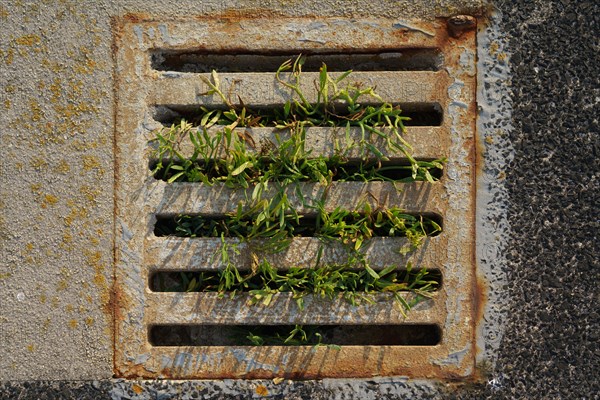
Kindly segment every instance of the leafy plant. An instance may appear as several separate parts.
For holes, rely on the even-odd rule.
[[[298,324],[289,327],[285,326],[276,326],[278,327],[265,326],[260,329],[253,329],[252,331],[240,330],[240,336],[244,337],[250,345],[261,346],[265,345],[278,346],[293,346],[302,345],[325,346],[339,350],[339,346],[330,344],[326,345],[322,344],[323,337],[323,333],[332,328],[328,327],[312,326],[299,325]]]
[[[327,183],[340,171],[339,180],[360,180],[385,179],[385,172],[406,170],[410,172],[402,181],[414,181],[423,180],[434,182],[435,171],[443,168],[443,159],[428,161],[417,161],[411,154],[412,149],[402,136],[405,130],[404,122],[410,118],[402,116],[400,108],[384,101],[371,87],[363,88],[356,84],[341,85],[352,72],[348,71],[334,79],[327,71],[327,65],[322,66],[317,85],[317,103],[309,103],[301,89],[302,57],[298,57],[294,62],[288,61],[281,65],[276,73],[277,82],[293,91],[299,97],[287,101],[283,107],[266,110],[249,110],[241,100],[239,106],[232,104],[221,90],[218,75],[214,70],[211,79],[203,79],[210,88],[206,95],[217,94],[228,108],[227,110],[201,108],[201,115],[196,119],[199,124],[196,128],[185,120],[157,132],[155,139],[157,145],[154,154],[157,161],[153,171],[156,177],[171,182],[180,181],[201,182],[212,184],[220,181],[231,187],[247,187],[252,183],[268,181],[302,180]],[[311,126],[342,127],[345,134],[344,140],[335,139],[336,155],[328,159],[324,157],[313,157],[305,148],[306,128]],[[288,139],[277,136],[277,143],[257,144],[249,133],[235,128],[267,126],[289,131]],[[346,173],[346,156],[351,149],[359,149],[362,159],[355,172]],[[410,165],[380,166],[389,159],[384,155],[386,151],[403,153]],[[183,155],[179,149],[179,142],[187,138],[193,145],[194,151],[191,156]],[[350,127],[359,127],[361,134],[358,140],[350,139]],[[362,105],[361,100],[366,97],[370,101],[377,101],[377,105]],[[378,148],[373,144],[379,140],[385,143],[385,149]],[[216,132],[209,134],[209,128],[220,127]],[[282,76],[290,69],[289,80]]]
[[[378,293],[389,293],[394,297],[403,313],[423,298],[429,298],[439,285],[439,278],[437,274],[424,269],[414,270],[410,263],[404,271],[392,265],[378,272],[367,266],[358,270],[353,264],[319,266],[312,268],[293,267],[286,270],[279,270],[263,259],[253,271],[240,272],[227,262],[224,269],[216,271],[182,272],[171,288],[160,288],[176,291],[234,293],[246,292],[250,294],[250,304],[270,305],[277,293],[291,293],[299,308],[303,309],[305,295],[314,295],[321,298],[333,299],[340,295],[347,301],[356,306],[362,301],[373,303],[372,295]],[[410,302],[402,295],[410,291],[416,295]]]

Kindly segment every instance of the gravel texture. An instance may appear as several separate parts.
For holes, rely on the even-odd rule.
[[[464,388],[453,393],[458,398],[488,398],[599,399],[600,348],[598,344],[599,318],[597,305],[600,299],[597,284],[599,276],[598,238],[600,230],[600,204],[598,200],[600,172],[599,116],[600,112],[600,3],[562,0],[553,2],[509,1],[496,3],[504,15],[502,28],[510,39],[509,46],[512,55],[513,129],[511,141],[515,150],[514,157],[506,176],[510,202],[508,217],[512,231],[512,239],[508,249],[508,277],[511,302],[505,334],[499,350],[497,367],[484,386]]]
[[[442,395],[425,385],[416,392],[420,397],[568,399],[598,399],[600,362],[598,305],[600,300],[598,289],[599,261],[600,204],[598,200],[600,167],[599,117],[600,113],[600,4],[594,1],[520,1],[496,2],[504,17],[502,24],[510,44],[514,109],[512,141],[516,154],[505,176],[511,203],[509,219],[513,233],[508,249],[510,308],[504,336],[498,352],[498,363],[484,384],[461,386]],[[126,382],[121,380],[85,382],[0,382],[0,399],[45,399],[68,398],[86,399],[119,398],[252,398],[267,393],[273,398],[398,398],[391,386],[403,386],[402,382],[365,381],[272,383],[250,382]]]
[[[598,301],[599,256],[600,204],[598,200],[600,173],[599,117],[600,113],[600,3],[592,1],[507,1],[496,4],[504,14],[504,30],[510,39],[513,100],[513,143],[515,157],[506,176],[511,203],[508,217],[513,233],[509,251],[509,288],[513,302],[503,342],[500,347],[498,371],[485,392],[467,393],[459,397],[479,398],[483,395],[498,397],[561,398],[598,398],[600,362]]]

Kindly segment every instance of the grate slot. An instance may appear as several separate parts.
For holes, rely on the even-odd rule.
[[[152,346],[250,346],[254,343],[246,337],[250,334],[255,335],[257,341],[263,341],[265,345],[277,346],[294,345],[313,345],[374,346],[435,346],[441,341],[441,331],[437,325],[331,325],[327,326],[309,325],[303,326],[307,338],[306,342],[301,343],[292,340],[290,344],[283,343],[295,326],[292,325],[155,325],[150,328],[149,336]]]
[[[251,53],[242,53],[216,54],[212,52],[172,50],[166,49],[155,49],[149,53],[151,60],[151,65],[154,70],[199,73],[206,73],[215,70],[219,72],[275,72],[282,63],[297,56],[297,52],[281,52],[271,51],[267,54],[255,52]],[[329,71],[344,71],[348,70],[359,71],[437,71],[442,64],[442,54],[438,49],[417,48],[377,53],[338,53],[304,52],[305,62],[303,66],[303,71],[310,72],[319,71],[322,63],[326,64]]]
[[[193,237],[248,237],[252,232],[255,216],[250,216],[237,221],[234,217],[227,215],[209,215],[184,213],[174,216],[157,214],[153,233],[158,237],[176,236],[183,237],[191,236],[178,229],[178,220],[183,219],[192,226],[188,227],[192,233]],[[287,231],[294,237],[319,237],[319,225],[323,225],[323,221],[318,221],[314,215],[301,215],[297,221],[292,216],[286,221]],[[441,215],[431,214],[425,214],[415,215],[405,214],[415,219],[415,225],[429,237],[440,235],[437,226],[443,227],[443,221]],[[380,228],[372,224],[367,225],[373,231],[373,237],[388,237],[405,236],[401,233],[390,236],[389,231],[391,225],[385,225]],[[356,224],[363,215],[351,216],[341,219],[340,223],[348,225]],[[410,228],[410,221],[406,221]]]
[[[412,175],[412,171],[408,160],[401,159],[397,161],[380,161],[374,160],[346,162],[341,164],[335,163],[328,163],[328,170],[335,174],[331,177],[332,181],[356,182],[360,182],[364,181],[364,174],[376,174],[378,179],[370,179],[370,181],[392,181],[399,182],[410,179]],[[196,161],[193,163],[211,179],[227,178],[226,170],[219,174],[210,172],[215,172],[214,163],[207,163]],[[166,173],[162,170],[157,172],[153,175],[156,180],[168,181],[173,175],[173,173]],[[432,169],[430,172],[432,177],[437,180],[441,179],[443,175],[443,170],[439,169]],[[174,165],[183,166],[183,161],[173,161],[169,159],[163,159],[163,165],[169,165],[170,161]],[[151,160],[149,168],[152,172],[157,166],[158,160]],[[310,177],[306,177],[299,182],[311,182]],[[416,161],[433,161],[433,159],[424,159],[420,158]],[[272,182],[278,182],[275,178]],[[264,163],[267,167],[269,163]]]
[[[214,270],[193,272],[183,269],[176,272],[168,271],[159,271],[152,274],[149,280],[149,289],[155,292],[214,292],[218,291],[218,286],[221,275],[219,272]],[[263,283],[263,275],[255,274],[251,275],[250,270],[238,269],[243,276],[250,276],[246,280],[247,286],[241,288],[236,292],[247,292],[259,289],[265,289],[277,290],[281,293],[291,292],[289,288],[281,289],[281,285],[277,285],[266,277],[267,284]],[[426,280],[435,282],[434,287],[434,291],[438,290],[442,283],[442,278],[441,271],[437,270],[427,270]],[[398,270],[398,281],[409,279],[407,270]],[[192,290],[188,290],[190,281],[194,280],[200,283]],[[334,291],[343,294],[346,290],[337,286]],[[285,274],[285,270],[277,268],[281,275]],[[423,284],[413,286],[416,288],[421,288],[425,285]],[[362,272],[356,269],[352,272]],[[226,290],[225,293],[232,292]]]
[[[408,127],[421,126],[429,126],[433,127],[440,126],[443,120],[443,111],[439,103],[435,102],[429,103],[394,103],[393,106],[398,107],[402,110],[402,115],[411,119],[404,122],[404,125]],[[183,119],[197,125],[200,120],[202,115],[200,108],[196,105],[174,105],[162,104],[155,106],[154,119],[158,122],[167,127],[178,123]],[[264,107],[256,107],[252,110],[267,119],[271,118],[275,115],[281,115],[284,107]],[[344,129],[347,122],[343,109],[336,110],[337,118],[333,117],[332,122]],[[207,110],[226,110],[225,106],[216,106],[214,107],[206,107]],[[355,126],[352,130],[356,130]]]

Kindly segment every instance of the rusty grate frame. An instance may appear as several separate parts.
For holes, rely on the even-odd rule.
[[[172,378],[301,378],[399,376],[457,379],[474,374],[477,285],[474,256],[476,68],[475,31],[449,31],[446,20],[415,24],[400,24],[393,20],[301,19],[220,18],[165,21],[130,17],[114,20],[116,63],[116,230],[114,310],[115,320],[115,373],[117,377]],[[353,205],[356,198],[349,198],[348,193],[372,191],[384,202],[418,212],[439,212],[444,218],[444,234],[429,240],[412,259],[442,270],[444,285],[435,298],[419,304],[404,320],[388,301],[354,308],[346,304],[308,300],[304,312],[291,311],[283,294],[274,307],[246,308],[244,299],[219,300],[212,293],[152,293],[148,288],[148,274],[155,268],[210,267],[202,256],[217,244],[204,240],[156,238],[152,235],[156,212],[175,213],[222,208],[236,193],[214,194],[213,189],[191,184],[168,185],[149,176],[147,140],[155,127],[150,106],[157,104],[218,104],[216,97],[200,96],[206,89],[196,74],[162,72],[151,69],[149,51],[155,49],[201,49],[213,53],[261,51],[306,52],[375,52],[418,48],[439,49],[443,55],[443,67],[438,71],[363,72],[354,74],[354,80],[366,79],[370,85],[379,83],[378,92],[387,100],[414,103],[436,101],[442,106],[444,117],[440,127],[411,127],[407,133],[418,157],[448,157],[444,178],[435,185],[424,183],[407,184],[401,195],[384,183],[352,183],[334,184],[331,197],[338,204]],[[337,350],[324,347],[152,347],[147,340],[150,324],[290,322],[336,322],[342,315],[346,323],[378,324],[393,323],[437,323],[442,329],[442,342],[435,346],[347,346]],[[246,104],[277,101],[259,91],[249,74],[239,88]],[[372,244],[370,252],[383,259],[396,257],[384,240]],[[299,257],[314,245],[309,238],[300,238],[289,251]],[[308,194],[319,188],[307,187]]]

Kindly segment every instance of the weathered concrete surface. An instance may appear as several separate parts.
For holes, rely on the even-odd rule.
[[[0,3],[0,134],[4,155],[0,162],[0,250],[0,381],[0,398],[187,398],[245,398],[267,394],[275,398],[393,398],[410,395],[426,398],[449,398],[442,385],[398,379],[275,383],[259,381],[141,382],[107,380],[112,374],[112,345],[110,341],[110,315],[105,313],[112,274],[112,63],[110,47],[110,17],[136,11],[159,15],[183,15],[219,12],[238,2],[108,2],[5,2]],[[510,259],[509,268],[492,271],[500,276],[508,273],[509,283],[496,291],[499,307],[506,302],[510,312],[498,320],[507,329],[501,342],[493,329],[485,334],[489,351],[498,361],[482,384],[464,386],[453,392],[459,398],[594,398],[600,390],[597,372],[600,368],[597,346],[599,326],[597,283],[598,203],[598,115],[599,89],[598,64],[599,6],[592,2],[496,1],[503,14],[498,40],[489,44],[496,53],[507,42],[511,56],[511,95],[497,99],[514,101],[514,129],[503,138],[516,148],[510,170],[488,170],[491,181],[506,177],[508,191],[496,196],[510,196],[510,242],[500,250]],[[432,2],[428,5],[410,1],[304,1],[245,1],[240,9],[270,8],[294,15],[366,15],[404,18],[472,12],[479,4],[454,1]],[[506,65],[489,65],[491,77],[503,77]],[[489,261],[498,258],[493,246],[484,255]],[[506,62],[507,53],[496,54]],[[488,219],[488,225],[504,223]]]
[[[3,151],[1,163],[1,210],[0,231],[2,258],[0,269],[0,379],[85,379],[112,376],[112,349],[109,293],[112,277],[113,218],[112,95],[112,67],[109,12],[103,3],[3,2],[0,8],[1,41],[0,50],[1,139]]]
[[[457,2],[357,2],[349,3],[344,1],[314,2],[249,1],[239,4],[233,1],[145,2],[28,2],[3,2],[0,11],[2,41],[0,45],[2,126],[2,186],[0,232],[3,257],[0,272],[1,303],[0,308],[0,380],[110,378],[113,372],[110,288],[113,274],[113,68],[111,18],[129,13],[165,16],[207,15],[228,12],[234,16],[248,13],[302,15],[363,15],[368,11],[372,16],[429,18],[455,14]],[[460,6],[466,12],[481,9],[481,3],[474,1]]]

